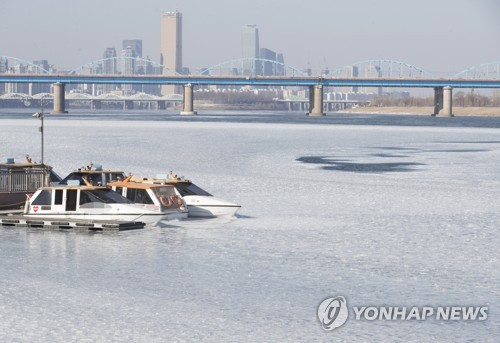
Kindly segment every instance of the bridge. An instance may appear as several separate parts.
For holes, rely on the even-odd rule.
[[[89,71],[104,60],[81,66],[65,74],[51,74],[46,70],[31,68],[32,72],[23,74],[11,73],[0,73],[0,83],[53,84],[54,96],[54,113],[65,113],[65,84],[72,84],[183,85],[183,110],[181,114],[194,114],[193,105],[193,87],[212,85],[243,86],[284,86],[305,87],[309,88],[309,115],[314,116],[324,115],[323,87],[343,87],[434,88],[434,115],[452,116],[452,88],[500,88],[500,61],[469,68],[451,77],[437,78],[421,69],[402,62],[386,60],[366,61],[343,67],[330,72],[325,72],[318,76],[309,76],[300,70],[275,61],[253,59],[255,64],[258,60],[260,64],[269,63],[274,74],[269,76],[251,75],[233,75],[238,72],[237,63],[248,63],[247,59],[240,59],[226,62],[210,68],[206,68],[193,75],[183,75],[163,69],[159,65],[155,65],[163,75],[110,75],[96,74]],[[141,64],[153,66],[152,61],[141,59]]]
[[[86,93],[70,92],[65,95],[65,103],[71,103],[88,104],[91,110],[99,109],[103,103],[107,103],[120,104],[124,110],[134,108],[135,104],[139,104],[140,108],[151,110],[152,109],[166,109],[168,104],[175,105],[183,102],[183,96],[178,94],[171,94],[163,96],[159,96],[143,93],[139,93],[131,95],[121,95],[113,93],[105,93],[94,96]],[[48,105],[54,102],[54,95],[51,93],[38,93],[32,96],[24,93],[6,93],[0,96],[0,100],[17,101],[23,102],[25,106],[29,106],[33,103],[37,104],[41,104],[43,98],[44,103]]]

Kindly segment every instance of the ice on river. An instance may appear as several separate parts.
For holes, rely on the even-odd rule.
[[[170,226],[110,234],[91,234],[0,227],[0,341],[24,342],[113,341],[118,342],[221,341],[318,341],[373,342],[406,341],[423,342],[494,341],[500,334],[500,263],[498,254],[500,213],[500,128],[486,128],[397,126],[397,116],[394,125],[322,125],[302,123],[203,122],[195,118],[178,121],[47,120],[45,124],[45,161],[62,175],[91,162],[102,164],[105,169],[118,169],[149,177],[170,170],[190,178],[216,196],[242,204],[239,219],[172,222]],[[352,312],[346,324],[330,333],[323,330],[315,314],[322,299],[342,294],[351,306],[489,306],[489,315],[486,321],[355,321]],[[38,161],[40,138],[35,120],[31,119],[0,119],[0,157],[21,157],[28,152]]]

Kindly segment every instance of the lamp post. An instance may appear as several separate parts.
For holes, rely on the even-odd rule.
[[[41,122],[41,126],[39,127],[39,131],[41,134],[41,161],[42,167],[44,164],[44,103],[43,105],[44,96],[42,96],[41,99],[41,112],[36,112],[38,113],[33,114],[33,117],[39,118]]]

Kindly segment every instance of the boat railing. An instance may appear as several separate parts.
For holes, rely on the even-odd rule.
[[[42,170],[27,170],[24,172],[14,172],[4,173],[0,174],[0,192],[32,192],[40,187],[45,186],[47,182],[46,183],[48,173]]]

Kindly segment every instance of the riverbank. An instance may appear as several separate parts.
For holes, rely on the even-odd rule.
[[[352,108],[339,111],[338,113],[380,114],[390,114],[413,115],[428,115],[432,114],[434,110],[433,106],[389,106],[385,107],[371,106],[366,106],[362,107]],[[195,102],[195,108],[199,110],[231,110],[244,111],[267,110],[282,111],[286,110],[282,103],[279,104],[270,102],[266,103],[250,104],[224,104],[204,102],[200,101],[201,102]],[[500,107],[453,107],[453,114],[456,116],[500,116]]]
[[[360,107],[343,110],[340,112],[345,113],[376,114],[386,114],[429,115],[433,113],[434,108],[431,106],[413,106],[405,107],[401,106],[385,107],[377,107],[368,106],[364,107]],[[500,107],[453,107],[453,114],[456,116],[500,116]]]

